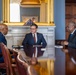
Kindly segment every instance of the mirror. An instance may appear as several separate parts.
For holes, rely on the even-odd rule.
[[[19,0],[17,1],[17,0],[10,0],[10,22],[26,22],[28,19],[31,19],[34,20],[35,22],[40,22],[40,13],[41,11],[40,10],[41,10],[41,7],[40,8],[41,4],[36,4],[36,5],[33,4],[33,5],[30,5],[28,4],[28,6],[26,4],[22,4]],[[44,23],[46,20],[44,19]],[[45,3],[45,6],[47,3]],[[27,0],[25,0],[27,2]],[[45,11],[45,9],[44,10]],[[29,0],[28,1],[29,1]],[[30,2],[31,3],[31,2]],[[35,6],[35,7],[34,7]],[[45,15],[45,14],[44,15]]]
[[[6,23],[24,23],[25,22],[29,19],[33,19],[36,23],[54,23],[54,12],[53,9],[54,11],[53,5],[54,7],[54,1],[52,0],[38,0],[40,1],[36,0],[3,0],[3,22]],[[37,5],[36,2],[39,2]],[[32,1],[33,4],[31,4]],[[31,2],[28,2],[29,1]]]

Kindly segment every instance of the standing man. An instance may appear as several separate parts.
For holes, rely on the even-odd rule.
[[[41,48],[45,48],[47,45],[47,44],[42,34],[37,32],[38,26],[36,24],[32,24],[30,27],[31,32],[25,35],[25,37],[22,43],[22,44],[24,47],[25,52],[27,56],[32,57],[37,57],[42,56],[44,51],[41,51]]]
[[[71,59],[74,64],[76,64],[76,23],[74,22],[70,22],[68,26],[68,31],[70,34],[68,38],[68,41],[66,41],[62,42],[62,45],[67,45],[68,47],[68,52]]]
[[[7,42],[5,36],[8,32],[8,28],[7,25],[3,24],[0,24],[0,43],[5,43],[3,44],[7,45]],[[4,62],[1,49],[0,50],[0,63]]]

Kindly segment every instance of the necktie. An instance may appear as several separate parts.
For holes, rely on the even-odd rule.
[[[73,34],[70,34],[70,40],[72,38]]]
[[[35,58],[36,48],[36,47],[34,47],[34,56]],[[34,41],[36,44],[36,37],[34,33]]]
[[[36,44],[36,38],[34,33],[34,41]]]

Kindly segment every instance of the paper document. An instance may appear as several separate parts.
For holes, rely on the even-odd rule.
[[[55,45],[55,48],[63,48],[63,46],[61,45]]]

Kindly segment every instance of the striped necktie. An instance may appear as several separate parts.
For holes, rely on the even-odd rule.
[[[34,47],[34,56],[35,58],[36,51],[36,47]],[[34,41],[36,44],[36,37],[34,33]]]
[[[34,33],[34,41],[36,44],[36,37]]]

